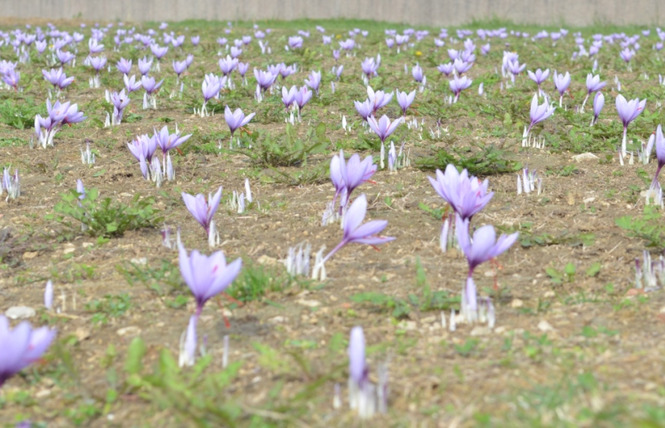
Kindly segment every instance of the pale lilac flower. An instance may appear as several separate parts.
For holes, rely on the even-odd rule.
[[[298,106],[298,110],[299,114],[304,106],[311,100],[313,93],[306,86],[302,86],[298,91],[295,96],[295,102]]]
[[[112,124],[117,125],[121,123],[124,114],[124,110],[130,102],[130,98],[125,94],[124,88],[120,93],[116,92],[112,92],[110,95],[110,99],[114,107],[112,119]]]
[[[470,70],[473,64],[473,62],[469,62],[465,61],[460,58],[456,58],[453,63],[453,67],[457,74],[461,76]]]
[[[153,62],[152,58],[143,57],[138,60],[138,65],[139,71],[143,77],[149,73],[152,66],[152,62]]]
[[[189,134],[181,137],[179,132],[177,132],[172,134],[168,132],[168,128],[166,125],[158,132],[154,129],[154,139],[157,146],[159,146],[165,156],[170,150],[171,150],[179,146],[189,139],[192,134]]]
[[[605,99],[604,96],[601,91],[598,91],[594,97],[593,106],[594,117],[593,118],[591,124],[592,125],[596,123],[601,112],[604,106]]]
[[[352,243],[365,244],[373,246],[386,243],[396,239],[392,237],[377,236],[384,230],[388,223],[386,220],[375,220],[362,224],[366,214],[367,206],[367,202],[365,194],[361,194],[354,201],[344,215],[343,222],[344,235],[342,241],[327,255],[323,258],[322,263],[326,261],[347,244]]]
[[[440,72],[446,76],[450,76],[453,72],[454,71],[454,67],[453,63],[448,62],[450,63],[443,64],[439,64],[437,68]]]
[[[373,106],[373,113],[376,113],[377,110],[383,107],[389,103],[392,99],[394,93],[389,93],[387,94],[380,90],[375,91],[370,87],[368,85],[367,90],[368,98]]]
[[[424,74],[421,66],[417,63],[412,69],[412,75],[415,81],[419,83],[422,83],[424,78]]]
[[[183,61],[175,61],[175,59],[172,63],[173,70],[177,75],[179,79],[183,73],[187,70],[188,66],[187,60]]]
[[[197,194],[196,196],[183,192],[182,195],[183,200],[188,210],[205,230],[207,235],[209,233],[212,220],[215,213],[218,208],[221,199],[222,191],[222,186],[220,186],[217,192],[213,195],[209,194],[207,202],[203,194]]]
[[[141,77],[141,84],[143,88],[147,94],[151,95],[159,90],[164,80],[157,82],[154,77],[150,76],[145,76],[145,75]]]
[[[242,259],[238,258],[227,265],[223,251],[218,251],[208,256],[201,254],[196,250],[192,250],[188,256],[186,249],[180,243],[179,248],[179,261],[180,273],[193,294],[197,304],[196,317],[199,317],[205,303],[213,297],[225,291],[231,284],[240,272],[242,265]]]
[[[131,72],[132,64],[132,59],[128,60],[124,58],[120,58],[120,60],[116,63],[116,67],[119,71],[125,75],[127,75]]]
[[[569,71],[564,74],[560,74],[555,71],[554,70],[553,79],[556,90],[560,93],[559,106],[562,107],[562,101],[564,93],[567,91],[569,86],[571,82],[571,77]]]
[[[239,63],[238,59],[228,56],[228,54],[225,58],[221,58],[218,62],[220,69],[225,76],[228,76],[232,71],[236,69]]]
[[[600,82],[600,76],[589,73],[586,78],[587,93],[584,99],[581,108],[582,112],[585,105],[591,93],[596,92],[602,89],[606,84],[606,82]]]
[[[367,156],[362,162],[358,154],[352,155],[347,162],[341,149],[339,155],[333,156],[330,166],[330,176],[336,191],[333,201],[333,209],[337,195],[340,195],[340,207],[345,207],[353,191],[364,182],[369,180],[376,171],[377,167],[373,162],[372,156]]]
[[[25,321],[18,324],[15,328],[11,329],[8,320],[4,315],[0,315],[0,349],[2,349],[2,353],[0,353],[0,387],[12,376],[31,364],[38,360],[50,345],[56,334],[56,330],[43,327],[34,330],[29,323]]]
[[[436,172],[436,178],[428,177],[431,184],[440,197],[450,204],[450,205],[460,218],[465,219],[470,219],[487,205],[495,193],[488,191],[488,181],[487,179],[482,182],[475,176],[469,177],[468,171],[465,168],[460,175],[455,165],[449,164],[445,170],[445,174],[437,169]]]
[[[123,81],[127,90],[128,94],[129,93],[136,91],[141,88],[142,84],[141,81],[136,81],[135,76],[128,77],[128,75],[124,75],[123,77]]]
[[[389,118],[385,114],[377,121],[374,116],[367,117],[367,121],[371,129],[378,135],[383,143],[396,129],[399,124],[403,121],[403,116],[391,122]]]
[[[459,96],[463,90],[469,88],[473,81],[466,76],[459,77],[455,76],[449,82],[449,86],[454,95],[454,102],[457,102]]]
[[[620,54],[621,59],[628,64],[635,54],[635,51],[626,47],[626,48],[621,51]]]
[[[530,110],[530,117],[531,121],[527,131],[527,135],[535,124],[539,123],[550,117],[553,113],[555,109],[554,105],[549,104],[547,98],[546,98],[542,104],[538,104],[539,99],[538,94],[534,94],[534,96],[532,99]]]
[[[319,71],[311,71],[307,79],[305,80],[305,84],[315,92],[318,97],[319,92],[319,88],[321,83],[321,72]]]
[[[616,106],[617,112],[623,124],[623,134],[621,151],[621,155],[625,157],[627,153],[626,147],[627,143],[627,128],[630,123],[645,109],[646,99],[640,101],[638,98],[628,101],[620,93],[616,99]]]
[[[286,109],[288,110],[291,105],[295,102],[296,96],[298,92],[298,88],[296,86],[292,86],[291,88],[287,90],[286,86],[282,86],[282,101],[285,106]]]
[[[362,70],[365,75],[366,75],[367,79],[372,79],[370,78],[377,75],[378,65],[373,57],[367,57],[362,61],[361,66]]]
[[[229,125],[232,137],[236,130],[248,124],[255,115],[255,113],[252,113],[246,116],[244,114],[240,108],[238,108],[232,112],[230,108],[226,105],[224,114],[228,127]]]
[[[371,100],[365,100],[364,102],[354,101],[354,105],[358,113],[363,119],[367,121],[368,117],[372,115],[374,108],[374,106]]]
[[[55,87],[61,90],[68,86],[74,81],[74,77],[67,77],[61,66],[59,69],[42,70],[42,74],[46,80],[50,83]]]
[[[397,90],[395,91],[398,103],[403,112],[403,116],[406,116],[406,112],[407,110],[413,102],[415,98],[416,92],[415,90],[409,93],[403,92]]]

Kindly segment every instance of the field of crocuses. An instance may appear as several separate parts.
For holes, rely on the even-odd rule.
[[[665,313],[665,225],[659,171],[665,163],[662,98],[665,90],[662,31],[657,28],[539,28],[477,24],[464,28],[421,28],[361,21],[222,23],[192,21],[160,24],[31,23],[0,30],[0,369],[0,422],[5,426],[460,426],[660,426],[665,424],[662,348]]]

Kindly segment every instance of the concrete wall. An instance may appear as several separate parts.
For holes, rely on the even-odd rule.
[[[120,20],[127,21],[174,21],[186,19],[231,20],[293,19],[300,18],[355,18],[408,23],[414,25],[440,26],[465,24],[474,19],[507,18],[517,23],[587,25],[597,22],[620,24],[662,25],[665,20],[665,0],[659,0],[234,0],[17,0],[0,0],[0,18],[32,18],[65,19],[79,17],[85,20],[100,21]]]

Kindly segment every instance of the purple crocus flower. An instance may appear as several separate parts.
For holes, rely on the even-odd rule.
[[[134,75],[130,77],[127,76],[129,75],[123,75],[123,81],[127,90],[128,94],[129,93],[136,91],[141,88],[142,84],[141,81],[136,81],[136,79]]]
[[[539,99],[538,94],[534,94],[534,96],[532,99],[530,110],[530,117],[531,121],[526,133],[528,135],[533,126],[538,123],[543,121],[552,115],[555,109],[553,105],[549,104],[546,98],[542,104],[538,104]]]
[[[352,155],[347,162],[341,149],[339,155],[333,156],[330,166],[330,176],[336,191],[333,201],[333,209],[335,200],[340,194],[340,207],[346,206],[353,190],[364,182],[369,180],[376,171],[377,167],[373,162],[372,156],[367,156],[362,162],[358,154]]]
[[[175,59],[172,63],[173,71],[177,74],[178,78],[179,79],[183,73],[187,70],[188,66],[188,64],[186,60],[182,61],[175,61]]]
[[[202,84],[202,92],[204,99],[204,110],[205,106],[210,99],[217,97],[220,91],[222,86],[222,82],[220,78],[211,73],[204,76],[204,80]]]
[[[437,169],[436,174],[436,178],[428,177],[431,184],[440,197],[444,199],[462,219],[470,219],[487,205],[495,193],[488,191],[488,180],[486,179],[481,183],[477,177],[473,176],[469,177],[467,169],[463,169],[461,175],[453,164],[448,164],[444,173]]]
[[[152,58],[143,57],[138,60],[138,65],[139,71],[143,77],[149,73],[152,66],[152,62],[153,62]]]
[[[321,72],[319,71],[311,71],[307,79],[305,79],[305,84],[315,92],[318,97],[319,92],[319,88],[321,83]]]
[[[658,161],[658,165],[652,184],[652,188],[656,188],[659,184],[658,179],[659,174],[662,168],[665,164],[665,138],[664,138],[661,125],[658,125],[655,135],[655,139],[656,155]]]
[[[387,94],[380,90],[375,91],[370,87],[368,85],[367,90],[368,98],[373,106],[372,112],[375,113],[381,108],[388,104],[392,99],[394,93],[389,93]]]
[[[479,265],[496,257],[506,251],[514,244],[520,234],[516,232],[510,235],[502,235],[497,239],[494,227],[490,225],[486,225],[479,228],[475,231],[471,239],[469,229],[469,220],[463,220],[458,216],[456,225],[458,242],[467,259],[469,267],[465,290],[465,300],[469,310],[475,312],[477,309],[477,298],[476,287],[472,277],[474,269]]]
[[[516,58],[515,60],[509,61],[508,61],[506,65],[508,71],[512,74],[510,78],[514,81],[515,76],[519,75],[525,68],[527,64],[524,64],[520,65]]]
[[[166,125],[158,132],[154,129],[154,137],[155,143],[159,146],[165,156],[170,150],[171,150],[179,146],[185,142],[190,138],[192,134],[181,136],[179,132],[173,133],[174,134],[169,133],[168,127]]]
[[[593,106],[593,108],[594,116],[591,122],[591,125],[594,125],[597,121],[600,114],[604,106],[605,99],[604,96],[601,91],[598,91],[594,97]]]
[[[89,65],[98,73],[104,68],[107,62],[107,58],[104,56],[100,56],[92,57],[88,56],[86,59],[86,63]]]
[[[555,71],[554,70],[553,79],[556,90],[560,93],[559,106],[562,107],[562,101],[564,93],[567,91],[571,81],[571,77],[568,71],[564,74],[560,74]]]
[[[68,86],[74,81],[74,77],[67,77],[64,72],[62,67],[56,69],[51,69],[48,71],[42,69],[42,73],[45,79],[55,87],[61,90]]]
[[[374,116],[367,117],[367,121],[371,129],[378,135],[382,142],[382,143],[394,132],[397,127],[405,118],[401,117],[391,122],[389,118],[385,114],[377,121]]]
[[[539,68],[534,72],[533,72],[529,70],[527,71],[528,77],[536,83],[538,87],[538,93],[542,95],[541,88],[542,83],[546,81],[549,76],[550,70],[548,69],[544,70],[544,71]]]
[[[150,47],[152,53],[158,60],[158,61],[162,59],[166,54],[168,51],[168,46],[166,46],[162,47],[156,44],[151,44]]]
[[[583,110],[586,103],[591,93],[601,90],[606,84],[606,82],[600,80],[600,76],[589,73],[586,78],[587,93],[582,103],[581,110]]]
[[[132,154],[139,162],[142,174],[147,180],[149,177],[149,170],[148,166],[152,163],[152,159],[157,148],[157,144],[155,138],[147,135],[146,133],[142,135],[138,136],[131,142],[127,143],[129,149]]]
[[[419,83],[422,83],[424,78],[424,74],[421,66],[417,63],[412,69],[412,75],[415,81]]]
[[[365,340],[362,327],[358,326],[352,328],[350,336],[348,351],[349,363],[349,373],[350,381],[354,382],[356,387],[360,390],[362,390],[369,379],[369,369],[366,364],[365,351]]]
[[[453,67],[457,74],[461,76],[462,75],[470,70],[473,64],[473,62],[469,62],[465,61],[460,58],[456,58],[453,63]]]
[[[183,200],[188,210],[205,230],[207,235],[209,232],[212,219],[219,205],[222,193],[222,186],[220,186],[217,192],[213,195],[208,195],[208,202],[203,194],[198,194],[194,196],[183,192],[182,195]]]
[[[403,112],[403,116],[406,116],[406,112],[407,110],[413,102],[415,98],[416,92],[415,90],[409,93],[403,92],[397,90],[395,91],[398,103]]]
[[[257,81],[258,86],[260,87],[263,92],[270,88],[277,78],[278,74],[274,74],[269,71],[260,70],[255,68],[254,70],[254,74]]]
[[[50,345],[56,334],[56,330],[43,327],[34,330],[29,323],[24,321],[18,324],[15,328],[11,329],[8,320],[4,315],[0,315],[0,348],[2,352],[0,356],[0,387],[12,376],[39,359]]]
[[[163,80],[156,82],[155,78],[151,76],[141,76],[141,84],[147,94],[151,95],[159,90],[163,82]]]
[[[244,114],[240,108],[238,108],[232,112],[230,108],[226,105],[224,115],[228,126],[229,126],[232,136],[237,129],[242,127],[249,123],[256,113],[252,113],[246,116]]]
[[[125,75],[127,75],[131,72],[132,64],[132,60],[128,60],[124,58],[120,58],[120,60],[116,63],[116,67],[119,71]]]
[[[384,230],[388,223],[386,220],[375,220],[362,224],[366,214],[367,206],[367,202],[365,194],[361,194],[354,201],[344,215],[343,222],[344,235],[342,241],[327,255],[323,258],[322,263],[326,261],[347,244],[352,243],[365,244],[373,246],[386,243],[396,239],[392,237],[376,236]]]
[[[451,76],[449,75],[453,73],[454,67],[453,63],[448,62],[450,63],[443,64],[439,64],[437,68],[439,72],[440,72],[446,76]]]
[[[354,105],[358,113],[363,119],[367,121],[368,118],[372,115],[374,108],[374,107],[373,103],[369,100],[365,100],[364,102],[354,101]]]
[[[366,75],[367,79],[372,79],[370,78],[377,75],[378,66],[379,66],[373,57],[366,57],[361,64],[362,71]]]
[[[449,82],[449,86],[454,95],[454,102],[457,102],[459,96],[463,90],[469,88],[473,81],[466,76],[459,77],[455,75]]]
[[[114,107],[113,114],[113,119],[112,121],[114,125],[120,124],[123,118],[124,110],[130,102],[130,98],[125,94],[124,88],[120,93],[116,92],[112,92],[110,95],[110,99]]]
[[[631,60],[635,54],[635,51],[627,47],[621,51],[620,54],[621,59],[628,64]]]
[[[298,92],[298,88],[296,86],[292,86],[291,88],[287,90],[286,86],[282,86],[282,101],[285,106],[286,109],[288,110],[291,105],[295,102],[296,96]]]
[[[302,86],[295,95],[295,102],[298,106],[298,113],[300,113],[305,105],[310,101],[312,97],[312,93],[307,86]]]
[[[199,317],[205,303],[213,297],[225,291],[230,285],[240,272],[242,265],[242,259],[239,258],[227,265],[223,251],[218,251],[208,256],[201,254],[196,250],[192,250],[189,255],[183,246],[179,244],[179,261],[180,273],[193,294],[197,304],[196,317]]]
[[[231,57],[227,55],[225,58],[221,58],[218,62],[220,69],[225,76],[227,76],[237,67],[239,63],[238,59],[234,58]]]
[[[196,35],[197,36],[192,36],[190,39],[193,46],[198,46],[200,42],[200,36]]]
[[[627,101],[623,95],[619,94],[616,99],[616,106],[617,112],[623,124],[623,134],[621,151],[621,155],[625,157],[627,153],[626,147],[627,143],[627,128],[630,123],[645,109],[646,99],[640,101],[638,98],[628,101]]]
[[[70,52],[67,51],[57,50],[56,55],[62,66],[72,61],[75,57],[75,55]]]
[[[20,73],[18,73],[15,69],[11,69],[6,72],[2,74],[2,79],[5,84],[13,88],[14,88],[14,90],[18,91],[18,85],[20,78]]]

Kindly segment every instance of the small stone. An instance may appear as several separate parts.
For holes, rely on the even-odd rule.
[[[276,316],[268,319],[268,322],[277,324],[280,323],[284,323],[286,320],[286,318],[282,316]]]
[[[320,305],[322,304],[318,301],[314,300],[312,300],[301,299],[296,302],[304,306],[311,307],[309,308],[321,306]]]
[[[40,399],[38,398],[43,398],[49,396],[51,393],[52,392],[48,389],[42,389],[35,393],[35,398]]]
[[[282,264],[278,259],[269,256],[264,254],[260,256],[257,260],[259,264],[269,266],[276,266]]]
[[[471,330],[470,335],[473,336],[482,336],[487,335],[491,333],[491,329],[489,327],[485,326],[476,326]]]
[[[592,153],[586,152],[588,153],[584,153],[572,156],[572,159],[576,161],[577,162],[588,161],[600,159],[598,157]]]
[[[89,338],[90,336],[90,330],[82,328],[77,328],[74,333],[79,342],[83,341]]]
[[[406,330],[407,331],[411,331],[416,330],[417,326],[416,322],[414,321],[402,321],[396,326],[400,329]]]
[[[118,329],[116,333],[120,336],[137,336],[141,333],[141,329],[139,327],[135,326],[129,326],[119,329]]]
[[[25,306],[14,306],[9,308],[8,308],[5,314],[8,318],[15,320],[20,319],[25,319],[30,318],[36,315],[35,309]]]
[[[541,320],[538,324],[538,329],[544,332],[553,331],[554,331],[554,329],[547,321],[543,320]]]
[[[91,242],[84,242],[83,244],[82,242],[82,247],[87,249],[88,248],[94,247],[95,244]]]
[[[69,254],[74,252],[75,250],[75,246],[72,244],[66,244],[66,245],[63,251],[64,254]]]
[[[25,252],[23,255],[23,259],[27,260],[32,259],[38,256],[38,252]]]
[[[524,306],[524,302],[522,300],[518,299],[513,299],[510,304],[512,308],[519,308]]]
[[[555,297],[556,293],[554,291],[550,290],[549,290],[544,293],[544,297],[548,298],[553,297]]]
[[[132,258],[130,261],[132,264],[140,266],[145,266],[147,263],[147,258],[145,257],[141,257],[139,258]]]

